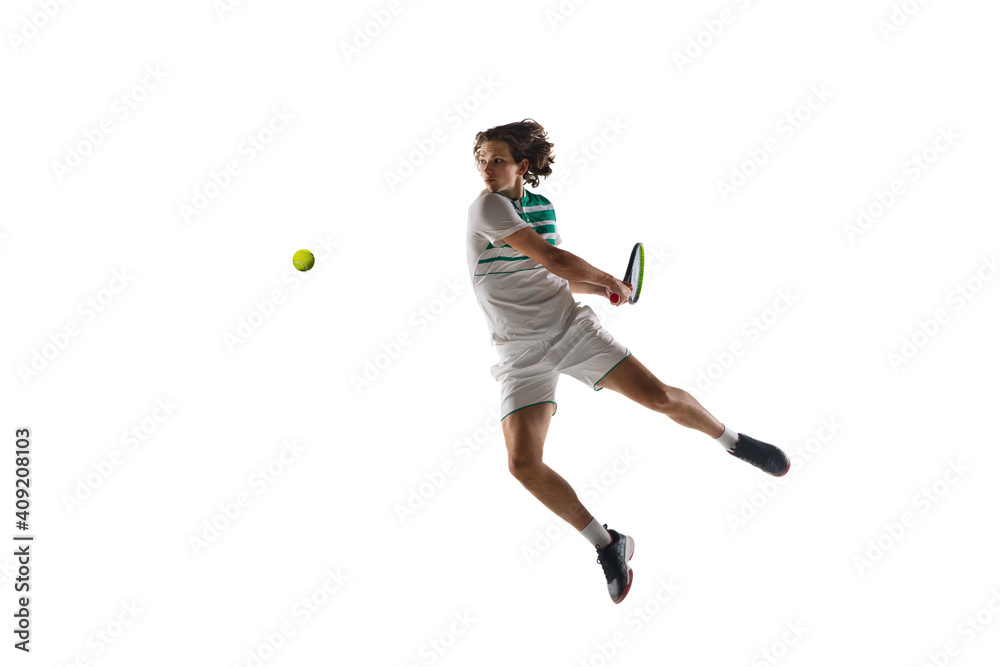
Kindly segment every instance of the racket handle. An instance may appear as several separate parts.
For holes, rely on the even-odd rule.
[[[618,303],[619,299],[618,295],[613,293],[610,298],[611,302],[614,303]]]

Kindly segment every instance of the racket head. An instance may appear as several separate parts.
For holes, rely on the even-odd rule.
[[[627,282],[632,284],[633,290],[628,300],[630,304],[635,304],[639,298],[642,285],[644,270],[644,250],[641,242],[635,244],[632,251],[626,273],[623,282]]]

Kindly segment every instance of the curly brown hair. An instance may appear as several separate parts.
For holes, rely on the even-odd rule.
[[[550,165],[555,161],[552,149],[554,145],[548,141],[544,127],[532,119],[525,119],[521,121],[494,127],[476,134],[473,152],[478,169],[479,152],[484,142],[503,142],[507,144],[515,163],[519,163],[526,158],[529,162],[528,169],[523,178],[530,185],[537,187],[539,183],[539,177],[548,177],[552,172]]]

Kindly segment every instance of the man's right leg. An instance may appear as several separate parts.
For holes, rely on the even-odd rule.
[[[594,518],[580,502],[576,493],[567,481],[542,461],[543,446],[552,415],[553,403],[544,402],[516,410],[502,419],[502,426],[508,452],[508,463],[511,474],[533,495],[547,507],[579,531],[583,530]]]
[[[509,470],[518,481],[547,507],[583,534],[598,550],[598,560],[604,570],[608,592],[613,602],[620,603],[630,591],[634,573],[627,563],[634,553],[634,540],[629,536],[601,528],[580,502],[575,492],[567,481],[542,462],[542,451],[552,414],[553,404],[547,402],[533,405],[514,411],[503,418],[502,425],[508,451]],[[592,538],[583,532],[585,528],[594,533]],[[602,538],[608,541],[602,546],[597,544]]]

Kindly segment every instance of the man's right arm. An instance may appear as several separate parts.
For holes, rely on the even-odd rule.
[[[532,228],[526,228],[508,236],[501,241],[540,264],[552,273],[571,282],[585,282],[613,289],[617,284],[617,280],[609,274],[594,267],[579,256],[550,244]]]

